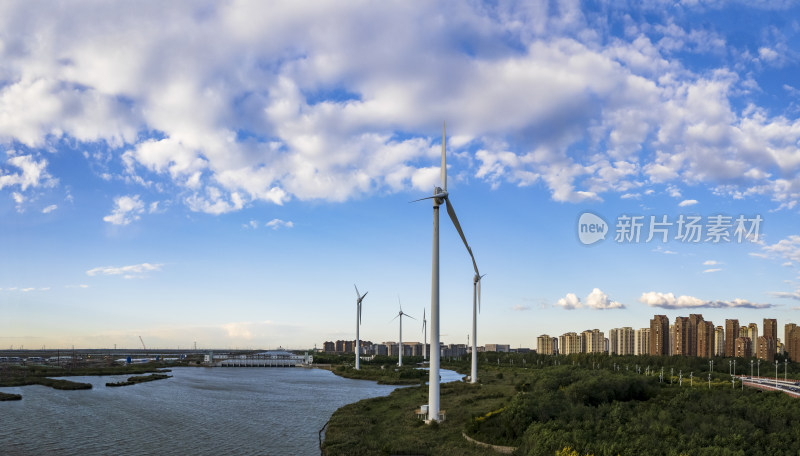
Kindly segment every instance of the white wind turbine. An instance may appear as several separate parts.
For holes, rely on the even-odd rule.
[[[356,285],[354,284],[355,289],[357,296],[357,322],[356,341],[355,354],[356,352],[355,369],[360,371],[360,327],[361,317],[362,301],[368,293],[367,291],[362,295],[360,294]]]
[[[431,328],[431,352],[429,378],[429,393],[428,416],[429,420],[440,421],[440,346],[439,331],[440,327],[439,320],[439,206],[444,203],[451,220],[470,254],[475,272],[479,276],[478,269],[472,252],[467,242],[453,208],[449,200],[449,195],[447,191],[446,166],[446,130],[443,122],[441,165],[440,169],[442,188],[435,187],[433,196],[416,200],[433,199],[433,236],[432,259]]]
[[[415,319],[415,318],[403,312],[399,297],[398,298],[398,302],[400,306],[399,313],[390,321],[393,321],[399,317],[400,321],[399,322],[399,342],[398,349],[399,357],[398,366],[402,366],[403,347],[402,340],[402,317],[405,316],[410,318]]]

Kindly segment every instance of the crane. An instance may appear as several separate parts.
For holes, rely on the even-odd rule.
[[[145,345],[143,341],[141,336],[139,336],[139,338],[144,350],[146,351],[147,350]]]

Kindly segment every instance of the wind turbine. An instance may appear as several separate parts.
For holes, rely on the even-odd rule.
[[[367,291],[362,295],[360,294],[356,285],[354,284],[355,289],[357,296],[357,320],[356,341],[355,354],[356,352],[355,369],[360,371],[360,327],[361,317],[362,301],[368,293]]]
[[[415,319],[415,318],[403,312],[401,304],[399,312],[391,321],[393,321],[399,317],[400,318],[399,325],[399,342],[398,349],[399,357],[398,366],[402,367],[402,357],[403,353],[402,336],[402,317],[405,316],[410,318]],[[400,304],[399,296],[398,298],[398,303]]]
[[[426,309],[424,308],[423,314],[423,318],[422,325],[424,338],[423,336],[423,360],[426,360],[427,338],[427,327],[426,312],[425,314]]]
[[[467,242],[453,208],[449,200],[449,195],[447,191],[446,166],[446,135],[445,124],[443,123],[441,163],[441,178],[442,188],[434,187],[433,196],[420,199],[433,199],[433,234],[432,251],[431,326],[431,352],[429,376],[429,393],[428,416],[429,420],[439,421],[440,403],[440,346],[439,331],[440,327],[439,320],[439,206],[444,203],[451,220],[465,245],[470,255],[476,275],[479,275],[473,254]]]

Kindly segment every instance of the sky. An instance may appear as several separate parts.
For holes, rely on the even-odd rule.
[[[442,125],[447,122],[447,191],[483,275],[477,342],[535,348],[537,335],[647,325],[655,313],[673,318],[699,312],[719,326],[729,317],[747,323],[776,317],[779,326],[800,320],[800,4],[778,1],[513,2],[299,1],[53,2],[27,0],[0,4],[0,333],[0,348],[138,347],[140,335],[149,348],[309,348],[328,340],[355,339],[356,286],[365,293],[360,338],[377,342],[398,340],[398,306],[417,321],[405,319],[403,341],[422,341],[422,312],[430,316],[432,215],[430,196],[439,183]],[[441,342],[466,343],[471,328],[473,267],[465,248],[444,211],[441,220]]]

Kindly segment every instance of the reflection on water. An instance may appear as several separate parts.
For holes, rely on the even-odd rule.
[[[129,376],[71,377],[75,381],[91,383],[94,389],[79,391],[60,391],[37,385],[15,388],[0,388],[4,392],[22,394],[23,400],[0,403],[0,455],[100,455],[117,454],[140,455],[173,454],[212,455],[224,454],[281,455],[318,454],[318,431],[337,408],[364,398],[387,395],[397,387],[338,377],[325,370],[292,368],[174,368],[173,378],[118,388],[107,388],[104,383],[124,380]]]

